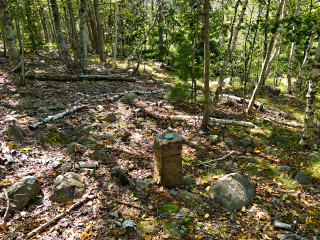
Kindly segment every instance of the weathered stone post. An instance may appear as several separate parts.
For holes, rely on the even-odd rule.
[[[181,155],[182,145],[182,138],[176,133],[163,133],[156,136],[154,143],[154,168],[155,172],[154,177],[157,182],[161,182],[162,186],[173,187],[177,187],[182,185],[182,159]]]

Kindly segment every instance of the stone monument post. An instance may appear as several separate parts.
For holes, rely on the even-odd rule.
[[[163,186],[172,187],[178,187],[182,185],[182,159],[181,155],[182,145],[182,138],[176,133],[163,133],[155,136],[154,147],[154,170],[155,172],[154,177],[156,181],[161,183]]]

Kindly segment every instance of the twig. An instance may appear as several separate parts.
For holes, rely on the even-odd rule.
[[[3,225],[6,221],[6,217],[7,218],[10,205],[10,203],[8,195],[6,189],[3,190],[7,201],[7,204],[5,213],[3,217]]]
[[[131,207],[144,211],[149,212],[149,211],[141,207],[128,203],[120,200],[113,197],[111,197],[111,199],[121,204],[126,205],[130,207]]]
[[[95,196],[89,196],[87,197],[82,199],[76,203],[72,205],[69,209],[62,213],[58,215],[49,221],[35,229],[29,233],[27,234],[26,239],[30,238],[38,232],[42,230],[53,223],[54,222],[58,220],[68,214],[72,210],[83,203],[89,200],[91,200],[95,198]]]
[[[225,159],[231,155],[237,152],[233,150],[231,152],[220,158],[215,159],[205,162],[196,162],[196,164],[202,165],[206,165],[213,162],[218,161],[224,160]]]
[[[24,227],[32,222],[33,220],[37,215],[34,216],[30,218],[26,221],[17,227],[16,228],[15,230],[10,233],[6,235],[2,238],[1,239],[1,240],[5,240],[13,237],[14,234],[18,232]]]

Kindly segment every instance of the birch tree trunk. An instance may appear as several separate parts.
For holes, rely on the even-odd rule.
[[[83,69],[87,67],[87,52],[88,38],[88,34],[86,26],[87,20],[87,5],[86,0],[80,0],[79,16],[80,20],[79,19],[80,37],[80,59],[79,63],[81,68]]]
[[[267,29],[265,29],[264,38],[264,42],[263,46],[264,44],[263,56],[264,60],[266,58],[268,45],[268,33]],[[271,0],[267,0],[266,12],[265,17],[265,18],[266,23],[269,19],[270,4]]]
[[[225,75],[225,74],[227,70],[228,62],[233,51],[234,51],[237,40],[237,38],[240,28],[245,12],[248,1],[249,0],[244,0],[243,6],[238,21],[236,28],[233,34],[233,28],[232,26],[231,35],[229,41],[228,48],[227,48],[225,56],[223,65],[221,70],[217,87],[214,96],[212,100],[212,107],[211,112],[213,113],[219,100],[219,96],[222,90],[223,82]],[[236,4],[235,13],[233,19],[233,23],[234,25],[234,21],[237,14],[237,7],[240,1],[238,0]]]
[[[106,61],[106,57],[104,43],[104,31],[103,26],[101,20],[99,7],[99,3],[98,0],[94,0],[93,2],[94,4],[94,8],[96,20],[97,26],[97,34],[98,36],[100,60],[101,62],[105,62]]]
[[[267,53],[265,59],[263,63],[261,72],[259,78],[258,82],[254,90],[248,106],[247,109],[247,113],[251,113],[252,111],[253,106],[256,99],[263,83],[266,77],[267,67],[268,64],[270,59],[272,50],[274,45],[276,36],[276,32],[274,32],[271,37],[270,40]],[[280,0],[280,1],[277,13],[275,17],[275,24],[279,21],[280,17],[282,11],[284,6],[285,0]]]
[[[70,70],[73,68],[73,64],[72,59],[69,53],[62,33],[60,20],[58,7],[57,2],[56,0],[50,0],[52,11],[53,16],[54,20],[55,28],[57,39],[57,45],[58,45],[61,52],[61,57],[64,62],[69,70]]]
[[[209,16],[210,0],[204,0],[204,24],[203,28],[204,42],[204,110],[202,122],[202,128],[208,128],[210,110],[209,97],[209,74],[210,68],[209,70],[210,64],[210,57],[209,36]]]
[[[301,85],[303,76],[307,65],[310,54],[313,44],[316,32],[318,28],[319,24],[320,15],[320,11],[319,11],[316,22],[313,29],[312,34],[310,38],[308,48],[307,48],[303,62],[300,68],[298,76],[296,81],[294,84],[293,90],[292,90],[295,96],[296,94],[296,97],[299,93],[300,85]]]
[[[0,19],[2,23],[3,31],[3,33],[6,45],[6,49],[8,50],[9,60],[11,68],[13,68],[17,66],[21,61],[21,59],[19,53],[17,49],[16,42],[15,42],[11,19],[9,13],[6,3],[6,0],[0,0]]]
[[[318,46],[310,75],[309,82],[309,86],[307,96],[307,102],[304,127],[303,134],[299,144],[304,147],[307,147],[309,144],[312,136],[314,123],[315,97],[316,99],[316,89],[318,85],[319,76],[320,70],[320,42],[319,40]]]
[[[71,0],[68,0],[68,8],[70,17],[71,33],[71,37],[72,45],[74,53],[74,58],[75,62],[78,62],[79,58],[80,51],[79,48],[79,42],[76,27],[76,21],[75,21],[73,8]]]
[[[292,70],[294,59],[295,50],[296,44],[294,40],[291,44],[290,56],[289,59],[288,66],[287,83],[286,93],[289,94],[291,91],[291,86]],[[294,17],[295,17],[296,21],[297,20],[299,13],[301,2],[301,0],[297,0],[296,8]],[[296,26],[294,23],[293,30],[295,30]]]

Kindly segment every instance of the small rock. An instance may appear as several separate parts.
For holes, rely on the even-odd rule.
[[[190,186],[195,186],[195,180],[190,176],[184,176],[183,179],[183,185]]]
[[[140,180],[135,180],[135,182],[136,186],[141,187],[142,187],[142,186],[146,188],[149,187],[150,183],[146,181]]]
[[[279,239],[280,240],[309,240],[308,238],[302,237],[293,233],[280,233],[282,234],[277,234],[277,236]]]
[[[66,171],[70,171],[72,167],[72,165],[68,163],[63,163],[61,166],[61,170]]]
[[[228,161],[229,162],[225,162],[225,166],[226,166],[228,170],[232,170],[234,166],[232,162]]]
[[[25,138],[21,128],[15,125],[10,125],[4,132],[4,133],[8,138],[12,138],[18,140],[23,140]]]
[[[225,137],[224,142],[228,147],[234,147],[236,145],[236,141],[234,139],[230,138],[226,138]]]
[[[57,102],[59,103],[56,103],[55,107],[58,109],[66,109],[66,105],[63,104],[63,103]]]
[[[130,132],[126,131],[125,130],[123,134],[121,134],[121,140],[123,141],[127,141],[128,139],[132,134]]]
[[[102,120],[107,121],[105,122],[110,122],[110,123],[114,122],[118,120],[114,113],[110,112],[109,114],[108,112]]]
[[[19,210],[26,206],[31,199],[35,197],[35,195],[39,193],[41,189],[40,187],[40,183],[35,177],[31,176],[27,176],[22,178],[17,182],[7,189],[8,196],[10,200],[10,207],[14,209],[18,209]],[[3,192],[0,195],[0,205],[5,206],[6,206],[6,198]]]
[[[207,141],[208,141],[213,144],[215,144],[219,142],[219,136],[217,135],[210,135],[208,136],[207,137]]]
[[[294,180],[298,183],[302,185],[309,185],[312,181],[312,179],[306,174],[302,172],[300,172],[295,176]]]
[[[278,150],[277,148],[270,147],[272,146],[268,146],[264,149],[267,154],[275,154],[279,151]]]
[[[315,161],[320,161],[320,156],[319,152],[314,152],[312,153],[308,156],[310,160]]]
[[[80,152],[84,151],[85,147],[85,146],[82,145],[75,142],[71,142],[73,143],[70,143],[67,147],[62,150],[62,152],[68,156],[76,152]]]
[[[81,140],[80,138],[80,143],[88,147],[96,147],[98,145],[96,141],[90,138],[82,138]]]
[[[125,220],[122,224],[122,228],[125,229],[129,227],[132,228],[134,228],[134,221],[132,220]]]
[[[266,85],[262,85],[261,89],[260,90],[261,93],[264,93],[262,92],[278,97],[280,94],[280,88],[278,87]]]
[[[33,106],[32,100],[31,102],[29,99],[26,99],[22,98],[19,103],[19,106],[23,108],[32,108]]]
[[[68,133],[63,130],[60,130],[56,135],[56,143],[61,144],[67,144],[71,142],[72,142],[72,140]]]
[[[40,113],[48,113],[51,111],[46,107],[42,107],[38,110],[39,112]]]
[[[247,137],[244,138],[240,140],[240,144],[244,147],[252,147],[254,146],[254,142],[252,138],[247,136]]]
[[[90,152],[89,151],[88,157],[89,155],[90,159],[101,162],[103,162],[107,159],[107,155],[106,155],[105,151],[101,150],[94,150]]]
[[[52,189],[52,193],[49,199],[54,202],[67,202],[81,197],[85,192],[85,185],[81,176],[77,174],[72,172],[65,173],[67,174],[57,176]]]
[[[289,175],[292,169],[292,167],[288,166],[278,166],[277,168],[281,171],[288,175]]]

